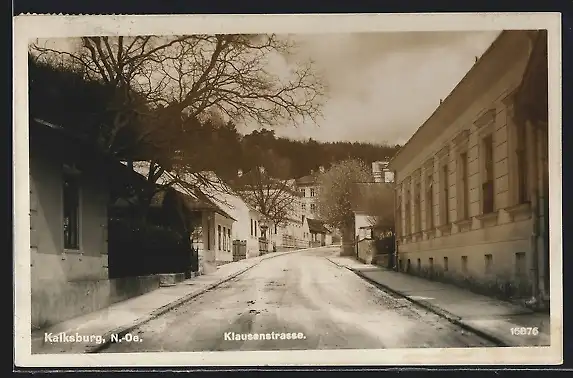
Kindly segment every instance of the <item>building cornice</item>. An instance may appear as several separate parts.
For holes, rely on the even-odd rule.
[[[423,148],[427,146],[439,136],[475,102],[477,97],[486,92],[513,64],[521,59],[526,59],[529,52],[529,40],[525,31],[519,30],[508,30],[501,33],[474,65],[432,114],[418,129],[408,141],[394,156],[388,165],[391,170],[400,171],[410,162],[412,157],[417,155]]]
[[[448,157],[449,155],[450,150],[450,146],[448,145],[446,145],[436,153],[436,155],[439,160],[442,160]]]
[[[495,122],[496,114],[496,109],[494,108],[490,108],[484,112],[474,121],[474,125],[478,128],[481,128],[485,126]]]
[[[459,150],[467,149],[467,145],[468,147],[470,133],[468,129],[465,129],[461,131],[452,139],[452,141],[456,149]]]
[[[434,157],[433,157],[426,160],[423,166],[425,170],[433,170],[434,166]]]

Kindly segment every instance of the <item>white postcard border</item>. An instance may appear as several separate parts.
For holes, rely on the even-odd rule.
[[[509,13],[437,14],[275,15],[175,15],[93,16],[24,15],[14,18],[14,202],[14,230],[15,364],[20,367],[121,367],[150,366],[149,361],[153,361],[152,367],[183,366],[322,366],[392,365],[396,366],[425,365],[549,365],[562,363],[563,348],[562,323],[562,202],[560,185],[550,185],[550,233],[551,347],[495,348],[450,348],[362,350],[265,351],[152,353],[32,355],[30,328],[31,290],[29,240],[29,207],[28,88],[27,55],[29,41],[36,38],[52,38],[88,35],[158,35],[208,33],[335,33],[389,31],[421,31],[531,29],[547,29],[549,62],[549,175],[551,183],[561,183],[561,20],[560,13]]]

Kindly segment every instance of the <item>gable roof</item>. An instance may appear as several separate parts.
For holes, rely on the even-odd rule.
[[[307,218],[308,227],[310,232],[315,233],[322,233],[327,234],[325,233],[330,233],[330,230],[326,228],[324,222],[320,220]]]
[[[181,183],[178,182],[171,185],[171,188],[177,192],[184,195],[184,200],[189,209],[199,211],[205,210],[208,211],[213,211],[220,214],[229,219],[236,220],[198,188],[192,188],[186,187]],[[149,173],[150,167],[150,163],[145,161],[133,162],[133,170],[146,177]],[[173,181],[176,177],[175,173],[166,171],[157,181],[157,185],[166,185]],[[189,175],[185,175],[178,180],[193,185],[196,181]],[[125,161],[123,164],[127,164]]]
[[[296,184],[299,185],[304,185],[313,184],[317,183],[318,179],[318,178],[317,174],[311,174],[299,178],[295,180]]]
[[[294,188],[295,181],[291,179],[287,180],[279,179],[266,174],[262,177],[257,172],[255,168],[233,179],[230,183],[237,191],[242,192],[253,190],[256,186],[261,184],[266,188],[273,190],[278,190],[286,192],[298,197],[302,195]]]

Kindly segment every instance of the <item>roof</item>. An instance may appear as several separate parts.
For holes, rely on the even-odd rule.
[[[186,205],[190,210],[203,211],[203,210],[216,212],[232,220],[236,220],[199,189],[195,188],[191,189],[179,183],[173,183],[171,188],[184,196],[184,201]],[[135,171],[146,177],[149,173],[150,163],[143,161],[138,162],[134,162],[133,167]],[[173,181],[176,175],[171,172],[166,172],[157,180],[157,184],[164,185]],[[193,184],[194,181],[191,175],[186,175],[179,180]]]
[[[476,92],[482,91],[478,87],[488,85],[486,80],[479,80],[480,76],[483,77],[493,78],[492,70],[487,68],[486,63],[496,59],[494,52],[499,52],[504,55],[506,61],[508,54],[511,54],[511,48],[518,48],[520,45],[516,42],[525,35],[532,31],[518,30],[503,30],[472,67],[434,111],[430,116],[416,131],[412,136],[397,152],[392,158],[389,163],[388,168],[392,170],[396,170],[396,166],[404,152],[413,148],[413,142],[419,140],[419,143],[428,144],[428,140],[438,136],[441,132],[434,132],[432,135],[432,130],[428,131],[430,126],[438,124],[447,127],[451,122],[452,114],[456,114],[467,106],[463,101],[473,101]],[[503,68],[508,67],[508,63],[504,61]],[[463,93],[474,93],[468,96]]]
[[[251,190],[255,186],[262,184],[263,185],[271,190],[278,190],[288,192],[295,196],[300,197],[301,195],[294,187],[295,180],[290,179],[288,180],[284,180],[273,177],[266,174],[262,177],[258,174],[256,169],[253,169],[233,179],[230,183],[237,191],[244,192]]]
[[[516,92],[516,96],[515,100],[518,105],[515,110],[517,115],[522,121],[527,119],[536,122],[547,122],[548,118],[548,51],[547,30],[539,30],[535,36],[533,48],[521,82]]]
[[[372,182],[370,183],[357,183],[353,185],[351,189],[352,207],[353,212],[368,214],[371,212],[377,212],[375,208],[376,207],[377,199],[387,199],[391,207],[394,196],[394,188],[392,183],[378,182]]]
[[[307,175],[299,178],[295,180],[296,184],[299,185],[306,185],[313,184],[317,183],[318,179],[318,178],[317,174],[310,174],[312,175]]]
[[[330,233],[330,230],[326,228],[324,222],[320,220],[307,218],[308,227],[310,232],[315,233],[322,233],[327,234],[325,233]]]
[[[33,118],[30,123],[30,141],[38,137],[38,142],[44,143],[44,138],[50,135],[64,140],[70,142],[69,147],[84,155],[89,155],[89,160],[99,159],[101,163],[106,165],[106,170],[112,176],[114,184],[123,184],[122,180],[127,179],[130,184],[149,185],[145,177],[129,169],[118,159],[102,150],[92,141],[82,134],[75,133],[69,128],[65,128],[42,119],[38,118]]]

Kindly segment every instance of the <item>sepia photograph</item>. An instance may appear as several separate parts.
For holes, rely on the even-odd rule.
[[[18,16],[15,21],[14,79],[15,107],[15,334],[17,360],[28,366],[296,365],[475,364],[558,364],[562,359],[561,193],[560,96],[560,16],[553,14],[386,15],[322,16]]]

